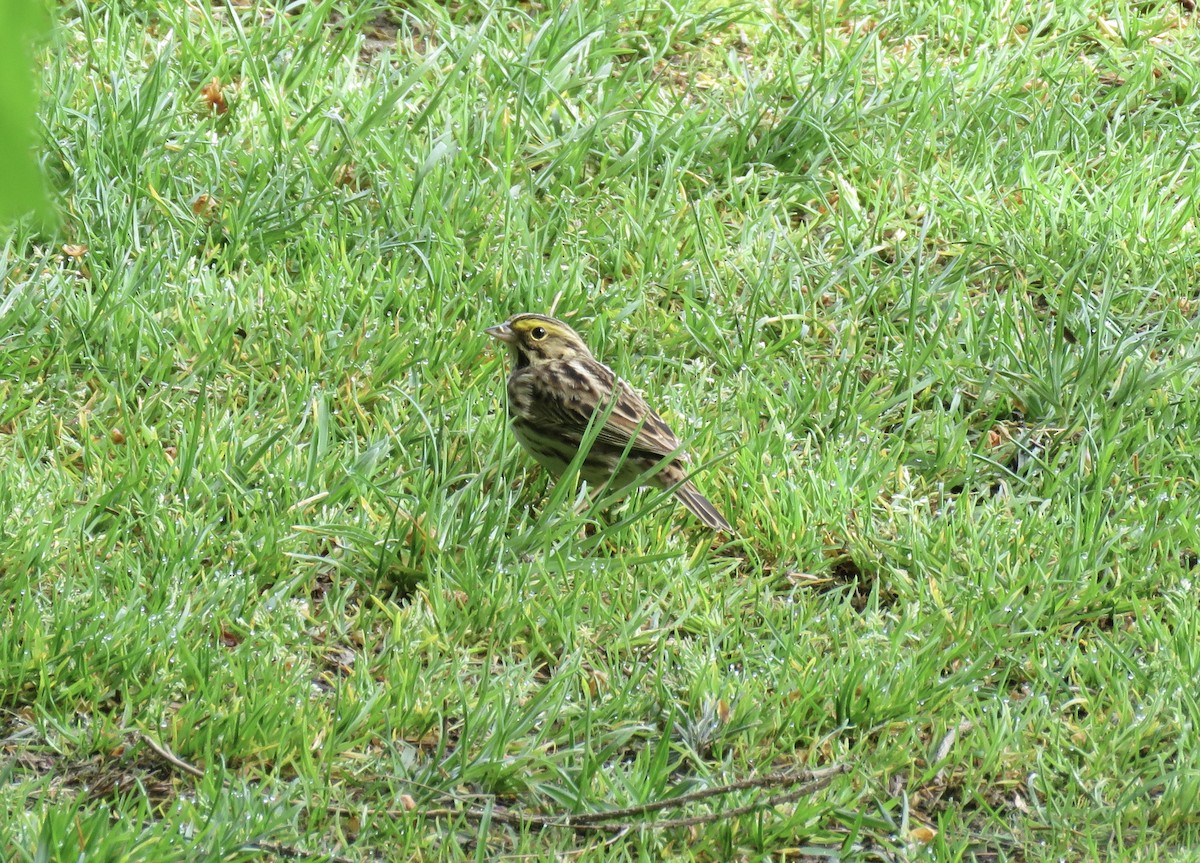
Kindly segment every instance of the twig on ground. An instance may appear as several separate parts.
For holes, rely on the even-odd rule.
[[[176,769],[198,778],[203,778],[205,774],[203,770],[185,761],[175,754],[164,744],[157,741],[144,731],[138,730],[138,736],[144,742],[157,754]]]
[[[649,827],[659,830],[695,826],[738,817],[799,799],[826,787],[835,777],[849,771],[846,765],[834,765],[820,770],[782,771],[762,777],[742,780],[669,799],[613,810],[591,813],[547,815],[517,812],[493,807],[457,809],[447,808],[428,810],[421,814],[431,818],[466,817],[475,820],[488,820],[516,826],[569,829],[579,831],[628,831]],[[636,819],[664,809],[677,808],[688,803],[749,789],[779,787],[785,785],[799,785],[792,791],[730,809],[695,816],[650,822]]]
[[[639,816],[669,808],[677,808],[683,805],[712,797],[723,796],[739,791],[760,788],[773,788],[791,785],[810,784],[844,773],[845,769],[841,764],[819,770],[785,770],[758,777],[745,779],[650,803],[619,809],[593,813],[585,813],[570,816],[575,823],[591,823]],[[827,782],[812,790],[819,790]]]
[[[828,786],[836,776],[849,772],[848,765],[836,764],[828,767],[812,770],[789,769],[758,777],[747,778],[669,798],[622,808],[595,812],[550,814],[516,812],[503,807],[435,808],[420,813],[429,818],[463,817],[478,821],[489,821],[523,827],[568,829],[580,832],[610,832],[619,835],[647,827],[659,830],[697,826],[735,818],[798,800]],[[793,790],[729,809],[724,809],[700,815],[661,820],[648,820],[647,816],[668,809],[676,809],[688,804],[749,790],[775,788],[794,785]],[[176,769],[198,778],[204,777],[204,771],[185,761],[144,731],[138,730],[138,735],[152,750]],[[343,863],[347,858],[301,851],[291,846],[271,843],[254,843],[253,847],[290,859],[312,859],[323,857],[335,863]],[[372,814],[400,817],[416,810],[373,810],[368,807],[363,810]],[[330,811],[346,815],[350,811],[339,807],[330,807]],[[947,747],[953,744],[952,732],[942,744]]]

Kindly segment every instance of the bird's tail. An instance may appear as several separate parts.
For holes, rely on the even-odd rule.
[[[692,513],[711,529],[733,533],[732,527],[709,500],[702,495],[691,481],[687,481],[674,490],[675,497]]]

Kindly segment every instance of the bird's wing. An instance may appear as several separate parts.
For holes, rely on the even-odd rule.
[[[666,422],[648,406],[644,399],[622,381],[618,380],[616,386],[618,396],[614,406],[598,436],[598,440],[624,448],[633,437],[632,451],[642,451],[662,456],[674,455],[678,457],[685,457],[679,451],[681,443]],[[607,404],[601,404],[599,411],[607,410]]]
[[[583,366],[570,360],[554,370],[561,386],[554,394],[543,391],[538,398],[532,399],[529,408],[541,414],[536,421],[558,426],[562,431],[582,437],[594,413],[608,414],[596,438],[597,443],[655,455],[685,457],[679,452],[680,442],[665,421],[647,405],[643,398],[601,364],[593,362]],[[609,408],[614,392],[617,400]]]

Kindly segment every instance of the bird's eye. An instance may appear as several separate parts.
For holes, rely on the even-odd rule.
[[[546,331],[543,327],[539,326],[531,329],[531,337],[535,340],[542,340],[546,335]]]

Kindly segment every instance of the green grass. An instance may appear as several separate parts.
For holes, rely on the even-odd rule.
[[[7,861],[238,861],[308,853],[312,859],[880,860],[1183,861],[1200,842],[1200,520],[1200,343],[1197,238],[1200,39],[1179,4],[783,3],[357,5],[333,0],[289,7],[82,1],[57,5],[42,97],[43,161],[60,198],[60,234],[19,227],[0,247],[0,563],[6,612],[0,632],[1,856]],[[698,482],[738,530],[719,538],[652,492],[603,507],[567,484],[554,488],[517,447],[503,420],[504,360],[480,331],[517,311],[554,309],[661,409],[706,467]],[[549,814],[642,804],[788,767],[848,766],[848,773],[800,801],[699,826],[595,835],[427,813],[467,805]],[[757,799],[747,792],[662,817],[727,810]],[[153,751],[144,734],[204,772],[198,779]]]

